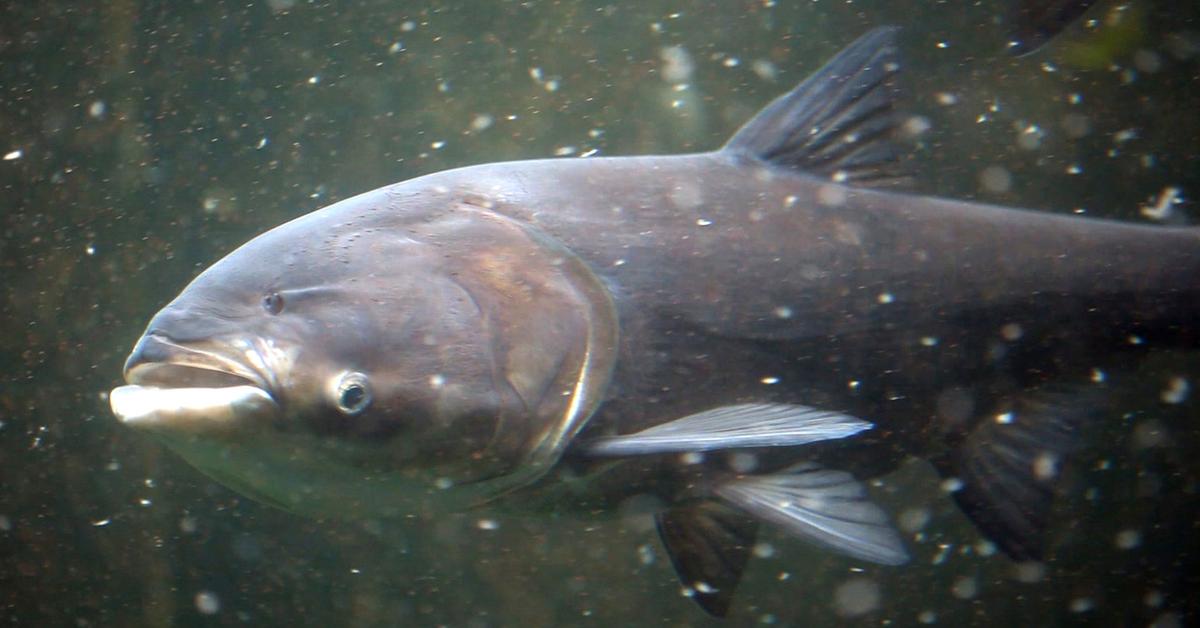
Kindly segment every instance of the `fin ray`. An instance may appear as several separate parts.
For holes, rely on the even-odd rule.
[[[867,498],[865,488],[849,473],[826,469],[806,462],[779,474],[743,477],[720,485],[715,489],[718,496],[751,514],[775,524],[800,537],[850,557],[881,564],[896,565],[908,561],[908,555],[900,536],[891,526],[886,513]]]
[[[727,613],[736,587],[740,580],[757,535],[757,523],[752,519],[728,507],[713,501],[701,501],[677,505],[657,515],[656,522],[660,537],[681,582],[690,591],[692,599],[711,615],[723,618]]]
[[[739,404],[720,407],[694,414],[632,434],[600,437],[590,441],[585,446],[587,453],[596,456],[621,456],[702,451],[738,448],[794,446],[847,437],[871,428],[872,423],[844,414],[791,404]]]
[[[988,539],[994,542],[1007,555],[1016,560],[1033,560],[1043,558],[1046,541],[1045,537],[1055,496],[1055,479],[1061,466],[1077,447],[1077,433],[1096,404],[1086,399],[1094,394],[1077,395],[1066,392],[1038,392],[1017,400],[1010,422],[984,421],[974,428],[947,458],[937,463],[940,472],[961,482],[961,488],[953,493],[955,501]]]
[[[905,119],[893,107],[899,93],[894,79],[900,68],[895,41],[897,27],[881,27],[862,36],[794,89],[773,101],[734,135],[722,150],[730,153],[748,156],[781,167],[834,178],[851,183],[876,184],[905,180],[899,166],[900,153],[891,138]]]

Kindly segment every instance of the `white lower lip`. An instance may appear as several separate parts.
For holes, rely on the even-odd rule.
[[[246,420],[273,414],[277,409],[275,402],[265,390],[249,385],[213,388],[163,388],[135,385],[116,387],[110,394],[110,404],[113,412],[123,423],[138,427],[176,429],[183,431],[200,431],[210,429],[227,429],[244,424]]]

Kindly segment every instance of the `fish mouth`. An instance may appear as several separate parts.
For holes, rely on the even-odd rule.
[[[124,375],[128,385],[115,388],[110,394],[110,405],[115,416],[125,424],[140,428],[195,433],[205,431],[226,431],[259,423],[279,413],[279,405],[271,392],[272,380],[261,352],[255,343],[240,340],[228,343],[182,344],[158,333],[147,333],[139,341],[125,364]]]

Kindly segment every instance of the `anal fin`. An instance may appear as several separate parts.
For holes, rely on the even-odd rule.
[[[1016,400],[1011,409],[980,422],[947,457],[935,463],[942,475],[955,482],[954,499],[985,536],[1014,560],[1037,560],[1043,557],[1046,547],[1046,530],[1056,493],[1056,479],[1071,453],[1077,449],[1080,428],[1096,407],[1095,394],[1074,394],[1067,392],[1040,392]]]
[[[754,520],[715,501],[695,501],[675,506],[658,514],[656,520],[660,536],[681,583],[688,589],[692,598],[710,615],[723,618],[727,613],[736,587],[739,582],[755,541],[757,524]]]

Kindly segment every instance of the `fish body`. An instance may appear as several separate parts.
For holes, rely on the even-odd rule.
[[[805,82],[764,109],[720,150],[696,155],[544,160],[479,165],[429,175],[358,195],[266,232],[210,267],[152,319],[125,366],[126,385],[112,393],[115,414],[158,435],[193,464],[239,491],[293,511],[324,516],[434,515],[451,510],[532,506],[602,510],[639,493],[656,497],[658,529],[681,579],[706,611],[726,613],[761,521],[859,560],[896,565],[908,559],[903,542],[859,480],[885,472],[907,456],[925,457],[959,487],[954,497],[987,536],[1014,558],[1040,557],[1057,468],[1068,459],[1102,389],[1088,374],[1132,345],[1192,344],[1200,293],[1200,237],[1194,229],[1140,226],[921,196],[898,191],[897,148],[889,139],[905,119],[893,109],[898,61],[891,28],[866,35]]]

